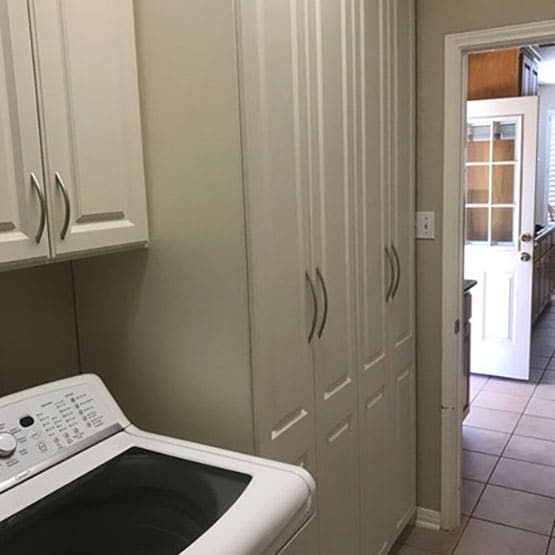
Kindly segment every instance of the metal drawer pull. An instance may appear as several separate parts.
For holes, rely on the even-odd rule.
[[[31,185],[34,190],[39,198],[40,206],[41,211],[39,224],[37,232],[35,236],[35,241],[37,244],[41,241],[44,231],[46,223],[46,200],[45,195],[40,186],[37,177],[32,171],[30,175],[31,181]]]
[[[394,245],[392,243],[391,248],[393,253],[396,261],[397,267],[397,273],[395,285],[390,299],[394,299],[398,291],[399,286],[401,278],[401,268],[400,259],[397,251]]]
[[[310,344],[313,338],[316,327],[318,316],[318,307],[317,298],[314,285],[308,271],[305,271],[305,275],[312,295],[314,309],[312,322],[310,331],[308,337],[308,343]]]
[[[386,298],[385,303],[389,302],[391,294],[392,293],[395,281],[395,271],[394,262],[389,250],[386,245],[385,250],[386,256],[389,263],[390,271],[390,281],[388,289],[386,294]]]
[[[318,331],[318,337],[321,338],[323,332],[327,322],[328,310],[328,294],[324,278],[318,267],[316,269],[316,274],[322,286],[323,291],[324,295],[324,312],[321,325]]]
[[[55,171],[55,181],[57,185],[61,191],[64,199],[65,209],[65,214],[64,223],[60,235],[61,240],[64,240],[67,234],[69,228],[71,216],[71,205],[69,196],[67,190],[63,181],[59,173]]]

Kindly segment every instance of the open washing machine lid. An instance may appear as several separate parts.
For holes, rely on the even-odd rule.
[[[80,376],[0,399],[0,433],[13,435],[20,446],[11,457],[0,458],[0,552],[12,555],[49,554],[157,555],[218,555],[276,553],[314,514],[314,484],[308,473],[298,468],[231,452],[142,432],[129,425],[99,380],[91,376]],[[79,441],[76,424],[68,440],[63,423],[73,417],[68,413],[79,412],[79,399],[90,406],[93,398],[94,411],[87,411],[98,425],[83,429],[83,435]],[[60,413],[65,416],[53,426],[53,416]],[[72,412],[67,409],[70,403],[74,404]]]

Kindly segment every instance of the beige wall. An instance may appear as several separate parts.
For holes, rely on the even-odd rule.
[[[245,240],[244,235],[242,181],[233,5],[232,0],[211,1],[201,0],[136,0],[136,23],[148,202],[152,247],[147,251],[111,255],[75,263],[76,284],[83,370],[100,372],[131,420],[147,429],[245,451],[253,451]]]
[[[0,396],[22,389],[78,373],[79,367],[71,274],[71,269],[68,263],[63,263],[23,270],[0,273]]]
[[[441,394],[441,352],[437,342],[441,328],[441,247],[443,145],[443,51],[445,34],[555,18],[555,2],[551,0],[535,0],[531,3],[514,0],[417,0],[417,209],[436,211],[437,240],[417,243],[417,293],[418,435],[418,505],[439,510],[440,500],[440,416]]]

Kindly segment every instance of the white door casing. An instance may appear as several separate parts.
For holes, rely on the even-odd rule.
[[[528,379],[529,375],[535,218],[535,189],[538,98],[530,96],[517,98],[473,101],[467,103],[467,119],[469,123],[469,133],[480,134],[489,130],[490,136],[481,141],[469,140],[467,150],[466,175],[467,182],[466,217],[465,278],[479,281],[473,292],[471,372],[517,379]]]
[[[50,235],[55,257],[137,243],[146,244],[148,236],[138,89],[133,8],[132,0],[94,0],[31,0],[29,5],[33,32],[43,145],[49,197]]]
[[[10,266],[17,263],[44,260],[48,257],[48,233],[46,217],[46,200],[42,168],[32,55],[27,7],[25,2],[14,0],[1,0],[0,5],[0,264]]]
[[[467,54],[476,51],[523,46],[531,44],[546,44],[555,41],[555,19],[537,22],[445,35],[444,73],[445,77],[443,118],[444,124],[443,218],[442,223],[442,298],[450,300],[442,303],[441,341],[442,345],[442,378],[441,405],[442,409],[441,438],[441,527],[450,530],[460,525],[461,447],[461,408],[459,398],[460,374],[463,362],[462,349],[462,334],[457,334],[455,322],[463,319],[463,277],[464,273],[463,254],[464,235],[463,158],[466,121],[466,96]]]

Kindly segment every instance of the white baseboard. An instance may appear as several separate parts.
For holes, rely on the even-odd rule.
[[[416,526],[419,527],[431,530],[440,530],[440,512],[432,510],[421,507],[417,507],[416,512]]]

